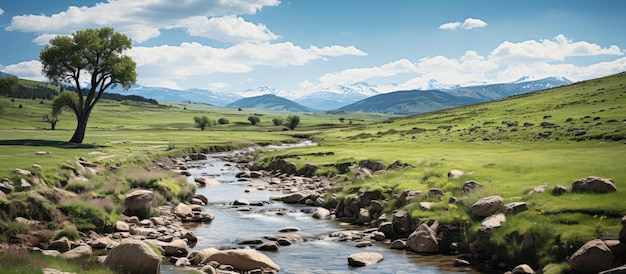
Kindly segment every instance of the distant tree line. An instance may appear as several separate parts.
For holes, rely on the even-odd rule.
[[[17,90],[13,93],[9,95],[14,98],[31,99],[42,99],[51,100],[60,93],[58,90],[54,88],[41,85],[35,86],[30,86],[18,85]],[[127,95],[111,93],[105,93],[102,95],[102,99],[112,100],[117,101],[130,101],[143,102],[155,105],[158,105],[158,101],[137,95]],[[60,89],[62,92],[63,90],[76,91],[75,87],[71,86],[61,86]],[[83,94],[86,96],[88,92],[88,89],[83,89]]]

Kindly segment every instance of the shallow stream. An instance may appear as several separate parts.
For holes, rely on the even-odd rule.
[[[202,164],[201,168],[188,170],[191,174],[188,179],[191,184],[197,176],[210,176],[220,181],[221,185],[198,188],[197,192],[206,195],[210,202],[202,209],[215,214],[215,219],[210,223],[188,227],[198,238],[198,242],[189,252],[206,248],[238,248],[247,247],[236,244],[245,239],[261,239],[267,235],[280,235],[279,229],[292,225],[300,228],[302,232],[317,235],[316,240],[298,241],[289,246],[281,246],[278,251],[261,251],[281,267],[280,273],[461,273],[474,272],[469,269],[451,267],[454,257],[438,255],[425,256],[406,251],[392,250],[385,244],[377,243],[373,246],[362,248],[355,247],[355,242],[350,241],[342,242],[328,236],[332,232],[354,229],[365,229],[336,221],[315,219],[311,217],[312,207],[285,204],[281,202],[269,202],[269,197],[281,195],[280,192],[264,190],[245,191],[264,185],[263,179],[253,179],[241,182],[234,176],[240,171],[235,164],[223,161],[215,155],[208,155],[209,159],[193,162]],[[348,267],[347,257],[356,252],[377,252],[383,254],[384,260],[377,264],[360,268]],[[251,202],[263,202],[264,206],[249,206],[250,211],[239,211],[232,203],[237,199],[245,199]],[[161,273],[184,273],[184,269],[165,264]]]

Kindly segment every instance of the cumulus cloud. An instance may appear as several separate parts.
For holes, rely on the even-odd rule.
[[[229,1],[209,0],[188,0],[183,4],[167,1],[156,1],[117,0],[97,4],[91,7],[83,6],[79,7],[71,6],[66,10],[52,15],[36,15],[30,14],[14,16],[6,30],[39,33],[43,35],[60,34],[68,34],[79,29],[109,26],[128,35],[135,41],[142,42],[160,35],[162,29],[169,29],[179,27],[183,27],[190,33],[226,42],[246,40],[248,38],[253,41],[275,39],[272,33],[262,25],[255,25],[236,17],[230,18],[229,16],[244,14],[253,14],[267,6],[275,6],[279,4],[280,0],[235,0]],[[244,27],[239,31],[232,31],[233,26]],[[201,16],[206,20],[198,20]],[[235,36],[229,37],[228,33]],[[43,40],[39,38],[34,40]]]
[[[210,83],[206,86],[211,90],[213,90],[220,89],[230,87],[231,85],[227,83],[223,82],[212,82],[214,83]]]
[[[368,54],[352,46],[345,47],[341,46],[334,45],[332,46],[328,46],[320,48],[312,45],[310,49],[311,53],[323,56],[336,57],[336,56],[349,55],[361,56],[365,56]]]
[[[438,84],[443,85],[459,84],[464,86],[486,84],[512,82],[524,76],[532,76],[537,79],[555,76],[562,76],[575,81],[590,79],[620,72],[626,70],[626,56],[612,61],[593,63],[586,65],[576,65],[567,62],[566,58],[585,56],[589,57],[610,55],[619,56],[625,55],[622,49],[614,45],[606,47],[584,41],[573,42],[561,34],[550,40],[529,40],[516,43],[508,42],[503,42],[486,55],[482,55],[475,51],[466,51],[463,55],[456,57],[449,57],[441,55],[420,58],[415,62],[404,59],[379,66],[360,68],[352,68],[326,74],[319,78],[320,83],[316,85],[307,81],[300,83],[301,89],[310,89],[314,87],[353,83],[379,77],[394,77],[402,73],[409,76],[409,79],[397,84],[381,85],[377,87],[381,92],[427,88],[435,79]]]
[[[234,16],[229,16],[209,18],[202,16],[196,16],[194,17],[186,18],[180,21],[177,26],[185,29],[189,35],[203,37],[214,39],[219,41],[236,43],[250,41],[268,41],[278,39],[279,37],[271,32],[265,25],[246,22],[243,18]]]
[[[178,46],[133,47],[128,53],[137,63],[137,69],[143,83],[152,83],[164,77],[171,79],[183,79],[191,76],[206,75],[212,73],[244,73],[252,71],[259,66],[283,67],[294,65],[303,65],[311,61],[325,57],[328,52],[320,51],[318,47],[303,48],[290,42],[278,43],[247,43],[237,44],[227,48],[216,48],[193,42],[195,43],[183,43]],[[363,52],[352,46],[345,47],[339,46],[329,46],[334,49],[333,54],[338,56],[338,52],[343,52],[343,55],[362,54]]]
[[[0,8],[0,15],[3,15],[4,14],[4,10]]]
[[[339,72],[329,73],[321,76],[319,80],[323,83],[328,84],[350,84],[376,77],[388,77],[403,73],[414,72],[418,69],[412,62],[406,59],[401,59],[381,66],[365,68],[357,68],[347,69]]]
[[[599,55],[624,55],[618,46],[612,45],[607,48],[603,48],[599,45],[584,41],[574,42],[566,38],[563,34],[559,34],[552,40],[529,40],[517,43],[506,41],[500,44],[497,48],[493,50],[489,57],[493,62],[502,62],[506,63],[517,62],[558,61],[562,61],[568,57],[590,56]]]
[[[30,61],[20,62],[20,63],[8,65],[2,68],[4,72],[18,76],[18,77],[38,81],[44,81],[47,79],[41,74],[42,66],[40,62],[36,60],[32,60]]]
[[[487,23],[484,21],[479,19],[473,18],[467,18],[463,23],[459,22],[458,21],[454,22],[445,23],[439,26],[439,29],[454,30],[459,28],[469,30],[469,29],[486,27]]]

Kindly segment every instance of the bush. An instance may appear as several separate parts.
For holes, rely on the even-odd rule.
[[[225,118],[219,118],[217,122],[219,122],[217,123],[221,125],[228,124],[229,124],[229,120]]]
[[[79,239],[79,234],[77,228],[73,226],[70,226],[66,227],[54,235],[54,240],[57,240],[64,236],[68,238],[69,240],[74,241],[75,241]]]
[[[76,201],[65,205],[61,205],[59,209],[75,224],[78,229],[82,231],[89,230],[94,230],[103,231],[107,225],[111,225],[109,222],[110,219],[107,213],[104,209],[92,205],[88,205],[80,201]]]
[[[66,190],[74,192],[78,194],[84,193],[86,189],[86,187],[85,183],[78,181],[74,181],[69,183],[64,187]]]
[[[194,117],[195,126],[198,128],[202,129],[200,130],[205,130],[206,127],[210,127],[212,123],[211,122],[207,116],[203,116],[201,117],[198,116]]]
[[[177,199],[181,202],[188,202],[195,194],[197,187],[196,185],[190,184],[186,184],[185,186],[181,187],[180,191],[176,195]]]
[[[252,125],[255,125],[259,123],[260,122],[260,118],[256,116],[250,116],[249,115],[248,120]]]
[[[20,234],[24,234],[28,232],[28,229],[26,225],[22,223],[12,222],[8,223],[0,222],[0,231],[2,231],[0,234],[0,242],[9,242],[9,241],[12,237],[17,235]]]
[[[296,115],[289,115],[286,120],[285,127],[286,125],[289,129],[293,130],[299,125],[300,121],[300,117]]]
[[[275,126],[279,126],[283,124],[284,120],[281,118],[273,118],[272,121]]]

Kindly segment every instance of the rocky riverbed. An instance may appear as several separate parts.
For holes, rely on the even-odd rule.
[[[67,259],[98,256],[100,261],[111,268],[124,272],[141,273],[177,273],[178,269],[210,273],[230,273],[239,272],[260,273],[321,271],[342,273],[354,271],[376,273],[387,272],[404,273],[415,272],[440,273],[473,271],[476,267],[488,271],[500,270],[509,266],[490,251],[489,230],[498,228],[506,220],[506,216],[527,210],[526,203],[504,204],[500,196],[484,197],[471,206],[472,214],[484,220],[475,240],[468,245],[458,241],[459,227],[434,221],[419,224],[406,209],[387,213],[383,212],[384,205],[391,201],[380,191],[359,192],[347,197],[329,195],[329,191],[338,183],[337,179],[315,176],[316,166],[310,163],[298,169],[286,159],[276,158],[266,165],[252,163],[253,151],[246,149],[215,154],[191,154],[183,157],[163,159],[154,162],[154,169],[172,170],[188,177],[189,183],[199,185],[199,191],[187,201],[175,204],[167,203],[157,208],[157,217],[139,218],[154,204],[155,192],[151,189],[138,189],[125,195],[125,213],[110,232],[104,233],[89,232],[80,234],[80,239],[74,241],[65,237],[52,241],[50,232],[43,228],[42,222],[18,217],[15,221],[28,225],[34,232],[21,240],[33,250]],[[592,240],[572,256],[570,263],[573,268],[587,271],[591,261],[598,265],[593,270],[607,270],[626,257],[623,246],[626,228],[621,231],[620,238],[613,241]],[[392,172],[397,169],[412,168],[399,162],[388,165],[376,162],[363,161],[343,168],[352,171],[356,179],[369,177],[378,171]],[[610,179],[590,177],[573,182],[572,191],[612,191],[615,187]],[[431,189],[426,193],[408,189],[392,198],[400,205],[406,205],[418,198],[440,199],[444,193],[438,189]],[[79,179],[81,173],[97,174],[102,167],[92,167],[84,160],[79,166]],[[534,273],[528,265],[522,264],[508,269],[515,273]],[[462,186],[464,194],[481,187],[479,182],[469,181]],[[53,187],[54,197],[73,196],[71,192]],[[219,159],[221,165],[205,173],[203,167],[216,165],[208,159]],[[235,194],[225,194],[223,185],[237,185]],[[561,185],[552,190],[553,196],[569,190]],[[523,237],[523,244],[532,244],[532,238]],[[301,262],[291,262],[307,256],[314,258]],[[419,206],[426,209],[432,204],[423,201]],[[317,220],[321,226],[314,229],[311,220]],[[450,171],[449,176],[457,176],[462,171]],[[2,194],[10,186],[3,181]],[[266,219],[277,220],[275,224],[267,225]],[[25,176],[34,176],[23,170],[17,170]],[[456,198],[450,198],[449,204],[459,203]],[[217,224],[223,215],[227,223]],[[242,236],[235,231],[243,231],[249,234]],[[209,238],[223,240],[202,242]],[[228,179],[221,178],[219,174],[227,174]],[[295,256],[282,256],[283,251]],[[424,254],[443,254],[430,257]],[[538,187],[532,191],[546,191]],[[240,222],[238,218],[253,221]],[[319,266],[329,265],[331,270]],[[282,226],[284,220],[292,220]],[[602,253],[600,259],[593,256]],[[212,210],[221,212],[217,216]],[[29,186],[21,186],[22,191]],[[305,246],[309,249],[297,249]]]

